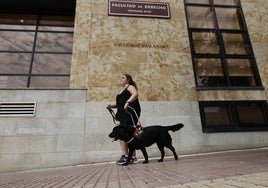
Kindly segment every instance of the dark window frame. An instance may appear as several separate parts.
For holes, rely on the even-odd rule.
[[[243,12],[240,0],[237,0],[237,5],[215,5],[212,0],[208,0],[208,4],[202,3],[187,3],[187,0],[184,0],[186,18],[189,37],[190,46],[191,50],[192,63],[194,68],[194,72],[196,85],[196,90],[246,90],[264,90],[261,80],[253,50],[248,31]],[[199,84],[198,75],[195,67],[197,64],[195,61],[196,58],[208,58],[206,59],[216,58],[220,60],[223,74],[222,78],[218,78],[214,79],[213,76],[207,78],[217,82],[217,79],[226,81],[222,84],[216,85],[203,85]],[[233,85],[233,77],[229,75],[228,71],[227,62],[228,59],[245,59],[249,61],[252,69],[254,81],[255,85]],[[189,22],[187,10],[188,7],[201,7],[210,8],[213,12],[212,17],[214,24],[217,26],[213,28],[191,28]],[[193,33],[201,33],[204,32],[210,32],[214,33],[217,37],[219,48],[219,54],[207,53],[196,53],[194,49],[194,44]],[[219,28],[218,22],[216,17],[215,8],[220,8],[229,9],[227,8],[237,9],[240,13],[238,18],[241,29],[223,29]],[[247,54],[226,54],[224,46],[223,33],[234,34],[241,34],[243,37],[244,43],[247,48]]]
[[[202,126],[202,131],[205,133],[230,132],[239,132],[260,131],[268,131],[268,105],[266,100],[251,100],[249,101],[241,100],[239,101],[199,101],[199,107]],[[244,124],[240,122],[238,113],[237,106],[242,104],[244,104],[248,105],[253,104],[257,104],[262,106],[262,112],[264,116],[266,123],[264,124]],[[207,125],[207,121],[205,115],[205,108],[208,107],[226,107],[229,109],[228,113],[229,111],[230,118],[232,123],[228,125],[226,124],[211,125]]]

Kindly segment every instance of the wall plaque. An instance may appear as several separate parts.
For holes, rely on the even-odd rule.
[[[141,2],[118,0],[109,0],[108,3],[108,15],[113,16],[125,16],[140,17],[161,18],[170,18],[170,8],[169,3],[163,2]]]

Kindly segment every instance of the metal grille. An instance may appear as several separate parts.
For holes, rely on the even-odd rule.
[[[35,116],[36,102],[3,102],[1,103],[0,104],[0,117],[5,117],[10,116],[14,117],[19,116]]]

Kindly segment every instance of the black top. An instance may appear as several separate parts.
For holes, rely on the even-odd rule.
[[[120,122],[120,124],[124,126],[127,125],[133,125],[133,123],[137,124],[138,119],[140,115],[141,110],[140,105],[138,98],[134,101],[130,103],[129,104],[130,107],[134,108],[137,114],[136,116],[132,109],[128,109],[128,112],[131,113],[131,115],[126,112],[124,108],[124,104],[125,105],[127,100],[131,97],[131,93],[126,89],[129,87],[126,87],[121,93],[117,95],[116,99],[116,103],[117,109],[116,117]],[[132,121],[131,116],[132,115],[133,119]]]

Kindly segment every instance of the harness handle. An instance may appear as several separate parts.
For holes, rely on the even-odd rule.
[[[128,106],[128,108],[132,110],[134,113],[138,121],[136,125],[135,124],[134,118],[133,118],[132,114],[128,111],[126,109],[126,111],[130,116],[134,127],[138,128],[142,128],[142,126],[136,111],[133,107]],[[114,124],[117,125],[121,125],[118,123],[116,123],[120,121],[116,118],[115,113],[112,108],[107,108],[107,109],[111,115],[113,119]]]
[[[129,106],[127,107],[130,108],[134,113],[138,121],[136,125],[135,124],[134,118],[133,117],[131,113],[127,111],[126,112],[130,115],[133,125],[133,126],[138,128],[142,127],[141,123],[135,109],[133,107]]]

